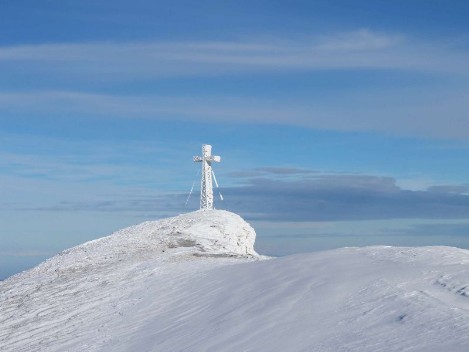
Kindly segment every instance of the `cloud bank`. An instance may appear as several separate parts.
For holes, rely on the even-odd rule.
[[[456,219],[469,217],[469,195],[449,192],[415,191],[400,189],[393,178],[356,175],[325,175],[309,179],[293,180],[275,180],[263,178],[250,179],[245,186],[229,188],[224,191],[227,204],[243,214],[252,214],[258,220],[281,221],[338,221],[416,218],[425,219]]]
[[[290,169],[286,169],[282,179],[263,177],[249,177],[241,185],[223,188],[222,191],[225,201],[221,203],[217,199],[218,207],[239,213],[250,220],[265,221],[289,221],[298,222],[321,221],[346,221],[396,219],[469,219],[469,194],[441,190],[436,192],[432,189],[421,191],[415,191],[403,189],[396,185],[396,180],[390,177],[380,177],[369,175],[314,175],[314,173],[295,179],[288,179]],[[171,214],[197,209],[199,194],[195,191],[188,208],[183,207],[188,194],[162,194],[145,197],[141,196],[132,197],[124,196],[120,198],[112,197],[100,200],[76,202],[65,201],[52,206],[21,210],[48,211],[72,211],[137,212],[143,214]],[[272,175],[278,174],[279,169],[274,169]]]

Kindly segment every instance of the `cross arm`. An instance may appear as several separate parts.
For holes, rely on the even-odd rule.
[[[212,162],[221,162],[221,157],[219,156],[210,156],[204,159],[207,161]],[[194,156],[193,159],[194,162],[202,162],[204,160],[203,157],[199,156]]]

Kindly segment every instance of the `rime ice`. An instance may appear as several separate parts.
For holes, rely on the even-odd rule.
[[[201,194],[200,199],[200,210],[209,210],[213,209],[213,191],[212,174],[215,182],[217,182],[212,169],[211,162],[221,162],[221,156],[211,156],[212,145],[202,145],[202,156],[194,156],[193,159],[194,162],[201,162],[202,164]]]

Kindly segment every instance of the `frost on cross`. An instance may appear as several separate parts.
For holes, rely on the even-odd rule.
[[[211,164],[213,162],[221,162],[221,156],[211,156],[212,145],[202,145],[202,156],[194,156],[193,159],[194,162],[201,162],[202,164],[201,194],[200,201],[200,210],[213,210],[213,192],[212,175],[217,184],[216,178],[213,172]]]

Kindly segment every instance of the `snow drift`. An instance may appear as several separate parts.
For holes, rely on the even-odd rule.
[[[467,351],[469,344],[469,251],[447,247],[400,248],[390,247],[349,248],[264,260],[253,249],[255,234],[252,228],[237,215],[222,210],[191,213],[155,222],[148,222],[122,230],[110,236],[83,244],[64,252],[33,269],[10,278],[0,284],[0,351],[335,351]]]
[[[88,242],[64,251],[28,272],[21,274],[22,277],[40,274],[58,274],[94,270],[98,267],[114,265],[121,262],[129,263],[146,259],[177,260],[182,260],[197,256],[256,256],[257,254],[254,250],[255,232],[252,227],[236,214],[220,210],[198,211],[158,221],[149,221],[120,230],[109,236]]]

